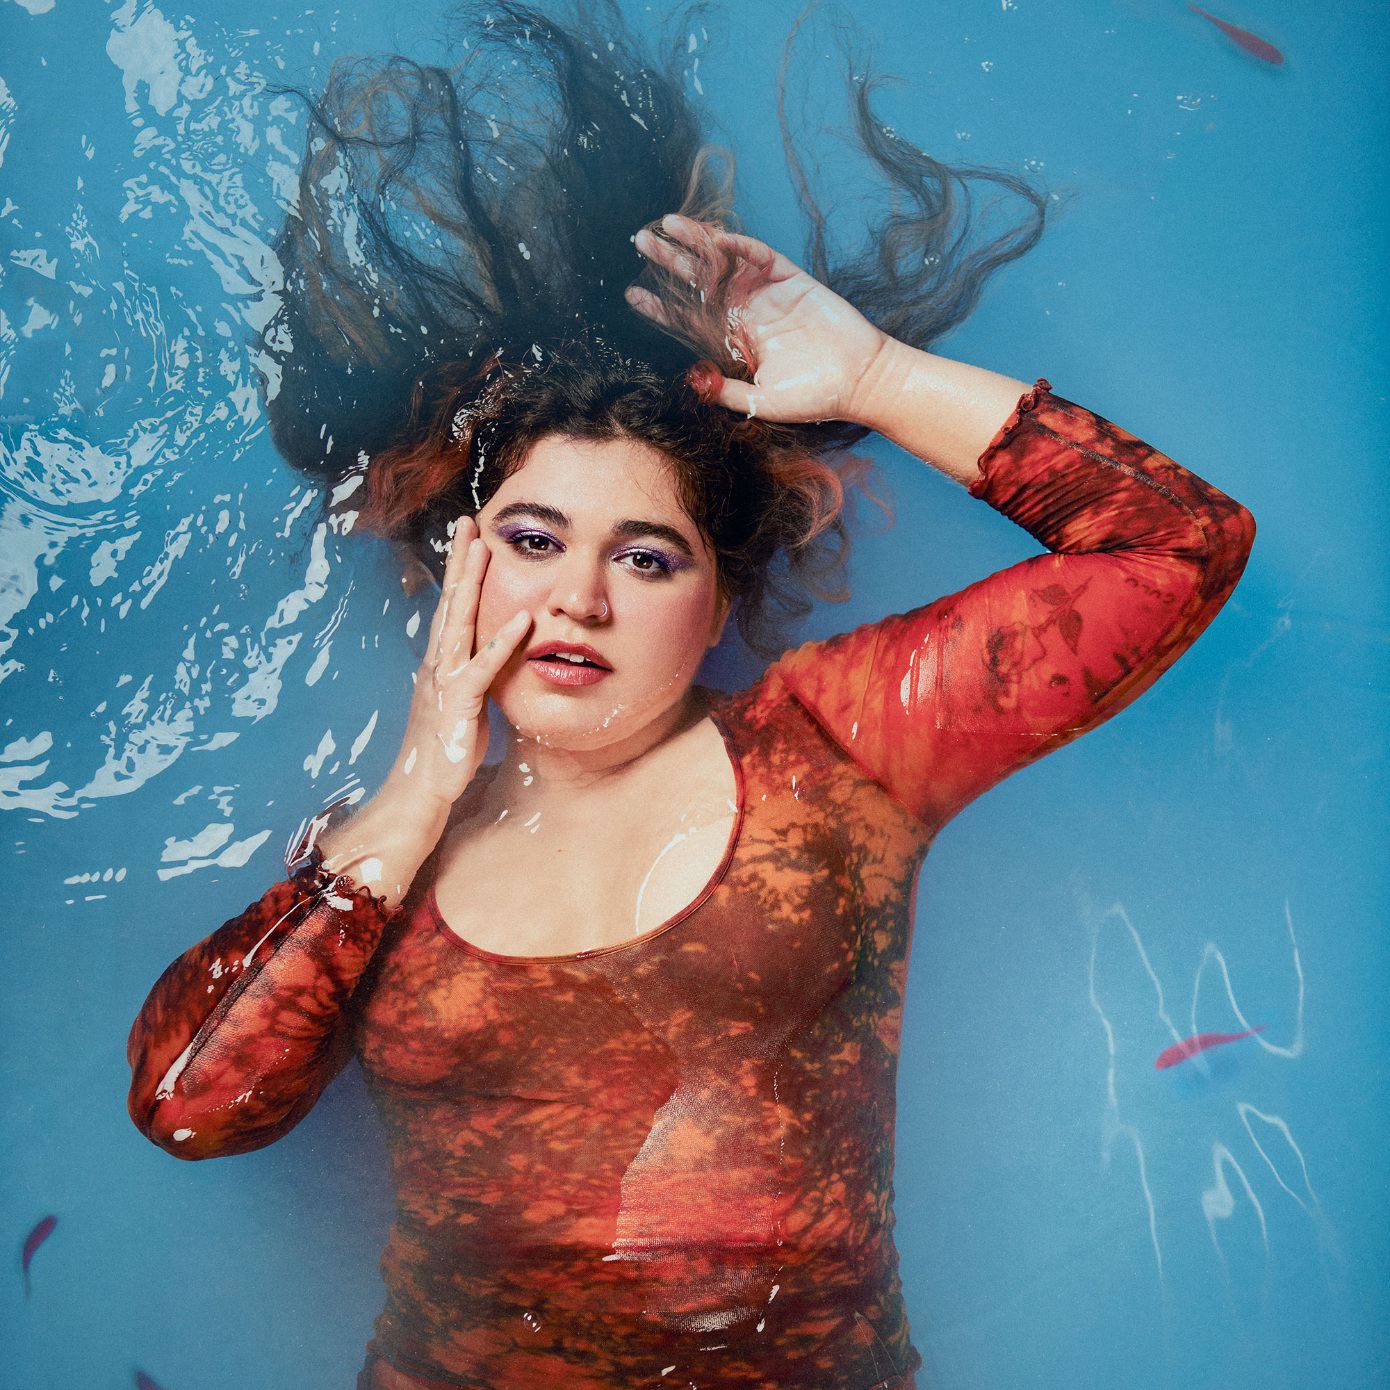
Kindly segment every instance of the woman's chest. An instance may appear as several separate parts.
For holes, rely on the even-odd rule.
[[[717,730],[709,724],[707,737],[688,740],[685,756],[590,795],[532,797],[527,781],[506,794],[497,787],[445,840],[435,869],[434,894],[442,919],[457,936],[484,951],[507,956],[552,957],[618,946],[656,929],[693,907],[717,880],[731,852],[738,810],[739,781]]]
[[[539,1099],[593,1099],[598,1080],[603,1091],[640,1090],[658,1076],[734,1070],[753,1059],[779,1056],[790,1037],[837,1036],[873,1028],[875,1018],[900,1006],[901,971],[908,943],[912,881],[920,858],[920,840],[883,834],[896,809],[850,796],[821,807],[800,799],[818,788],[816,782],[753,778],[729,861],[688,913],[641,938],[583,954],[537,958],[489,951],[453,930],[430,893],[424,892],[378,958],[373,984],[359,1003],[358,1048],[370,1076],[388,1086]],[[867,874],[848,826],[879,837]]]
[[[655,810],[647,816],[574,815],[548,823],[543,811],[457,843],[433,887],[442,921],[462,940],[490,954],[531,958],[570,955],[627,944],[677,917],[698,902],[718,876],[729,850],[736,814],[724,799],[709,797],[674,814]]]

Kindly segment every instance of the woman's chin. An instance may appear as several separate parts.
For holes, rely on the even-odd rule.
[[[592,687],[534,692],[507,691],[493,696],[499,709],[517,736],[545,747],[579,752],[599,748],[620,741],[641,727],[643,720],[633,717],[620,702],[599,696]]]
[[[682,710],[689,695],[689,681],[663,683],[659,695],[633,701],[623,698],[618,691],[595,686],[566,688],[545,686],[522,678],[492,692],[493,700],[517,736],[546,748],[581,753],[660,742],[682,718]]]

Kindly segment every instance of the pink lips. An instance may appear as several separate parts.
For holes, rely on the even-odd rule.
[[[583,644],[548,642],[538,646],[526,655],[527,665],[542,679],[554,685],[570,687],[581,687],[596,684],[611,673],[611,669],[597,651]]]

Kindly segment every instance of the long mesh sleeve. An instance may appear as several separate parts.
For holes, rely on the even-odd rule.
[[[1099,724],[1141,694],[1195,641],[1235,587],[1253,542],[1254,521],[1241,505],[1120,428],[1055,395],[1040,381],[980,459],[981,476],[971,490],[1054,552],[1022,562],[925,607],[792,652],[777,667],[791,690],[850,757],[922,820],[935,828],[1001,778]]]
[[[367,891],[318,871],[307,871],[273,886],[257,902],[170,964],[152,990],[131,1030],[127,1052],[133,1075],[128,1108],[138,1128],[168,1152],[187,1160],[243,1152],[272,1143],[301,1120],[348,1058],[346,1006],[391,916]]]

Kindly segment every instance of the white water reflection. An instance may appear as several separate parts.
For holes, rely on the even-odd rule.
[[[267,89],[282,73],[281,39],[178,16],[129,0],[110,12],[104,57],[120,71],[127,138],[123,149],[109,148],[121,127],[108,121],[72,136],[79,148],[55,153],[54,165],[80,171],[67,191],[14,179],[0,215],[9,251],[0,273],[0,669],[8,709],[34,709],[52,692],[66,703],[63,741],[12,716],[0,722],[0,807],[56,819],[137,790],[195,752],[215,752],[276,710],[286,679],[322,680],[354,586],[335,572],[351,517],[317,525],[319,493],[293,484],[269,450],[259,392],[275,389],[274,370],[256,339],[279,305],[282,271],[270,243],[293,195],[304,116],[293,99]],[[7,85],[0,81],[0,160],[47,137]],[[374,718],[339,760],[330,741],[304,759],[315,778],[356,762],[374,733]],[[161,876],[240,862],[265,836],[252,836],[159,872]],[[150,247],[167,263],[157,285],[138,254]]]
[[[1162,979],[1128,910],[1118,902],[1099,915],[1087,910],[1091,939],[1088,972],[1089,999],[1102,1027],[1107,1047],[1106,1094],[1101,1120],[1102,1160],[1108,1169],[1116,1142],[1122,1139],[1132,1147],[1157,1273],[1162,1281],[1164,1265],[1161,1231],[1182,1225],[1182,1211],[1161,1211],[1151,1176],[1157,1150],[1165,1170],[1183,1161],[1172,1149],[1181,1129],[1168,1122],[1158,1098],[1144,1089],[1156,1069],[1141,1050],[1147,1045],[1150,1058],[1168,1039],[1177,1044],[1206,1033],[1258,1047],[1279,1061],[1295,1061],[1304,1051],[1305,981],[1291,909],[1286,901],[1283,910],[1295,987],[1289,1042],[1267,1041],[1240,1005],[1224,952],[1211,941],[1205,942],[1193,978],[1191,1011],[1186,1034],[1178,1028],[1168,1010]],[[1232,1114],[1250,1145],[1245,1164],[1258,1156],[1273,1177],[1276,1186],[1314,1221],[1324,1250],[1334,1244],[1310,1177],[1306,1159],[1286,1118],[1236,1095]],[[1196,1197],[1219,1262],[1229,1277],[1218,1225],[1235,1217],[1242,1197],[1256,1219],[1266,1260],[1272,1253],[1266,1208],[1237,1151],[1241,1137],[1222,1122],[1210,1142],[1210,1175]],[[1102,943],[1118,931],[1118,939],[1131,949],[1152,994],[1152,1016],[1160,1027],[1154,1031],[1131,992],[1111,982],[1108,989],[1099,982]],[[1253,1066],[1248,1072],[1232,1065],[1219,1047],[1196,1046],[1179,1065],[1185,1072],[1162,1084],[1188,1087],[1212,1084],[1218,1064],[1228,1070],[1217,1089],[1257,1085],[1263,1079]],[[1224,1005],[1201,1004],[1201,986],[1207,967],[1214,961],[1224,984]],[[1298,1192],[1269,1153],[1276,1136],[1296,1165]],[[1244,1034],[1214,1032],[1230,1025],[1225,1015],[1227,1009]],[[1265,1131],[1263,1143],[1252,1120]],[[1111,990],[1116,991],[1109,1007],[1105,1000]]]

